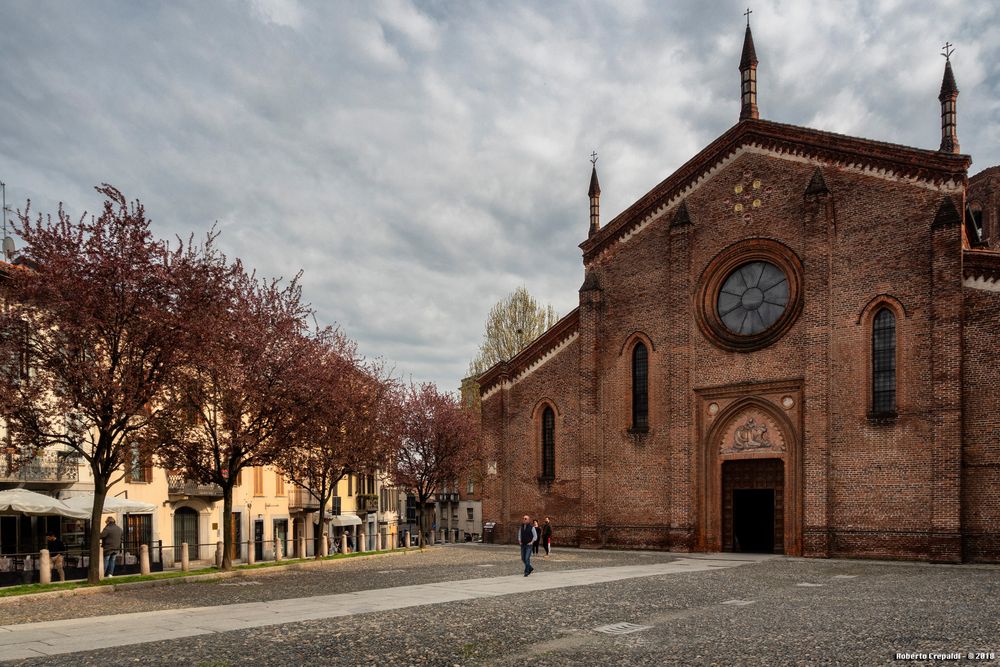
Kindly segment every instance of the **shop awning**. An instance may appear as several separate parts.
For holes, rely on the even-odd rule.
[[[352,526],[357,525],[361,525],[362,521],[357,515],[335,515],[330,518],[331,526],[340,527]]]
[[[152,504],[120,497],[106,496],[103,507],[103,513],[151,513],[155,511],[156,506]],[[88,511],[88,517],[94,501],[94,494],[84,494],[65,499],[64,502],[71,507]]]
[[[56,498],[43,494],[33,492],[22,488],[0,491],[0,512],[17,512],[35,516],[54,515],[82,519],[88,519],[92,516],[89,511],[72,508]]]

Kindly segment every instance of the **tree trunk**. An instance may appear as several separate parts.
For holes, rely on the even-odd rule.
[[[91,518],[89,553],[89,561],[87,581],[92,584],[100,582],[100,552],[101,540],[100,535],[102,530],[101,521],[103,507],[107,493],[106,480],[100,475],[96,465],[91,466],[94,482],[94,502],[92,507]]]
[[[227,571],[232,570],[232,565],[231,550],[233,537],[232,524],[232,501],[233,489],[231,484],[227,484],[222,487],[224,496],[223,501],[223,549],[222,570]]]
[[[319,514],[318,521],[319,539],[317,543],[318,547],[314,555],[317,560],[328,554],[327,537],[324,533],[325,521],[325,515],[326,499],[325,494],[321,494],[319,500]]]
[[[417,521],[419,540],[419,546],[422,551],[425,547],[425,540],[426,542],[425,534],[424,517],[423,510],[424,504],[418,498],[417,509]]]

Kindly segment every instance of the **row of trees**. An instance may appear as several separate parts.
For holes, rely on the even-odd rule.
[[[134,457],[154,457],[159,465],[223,489],[225,570],[231,567],[233,487],[243,468],[271,465],[316,497],[322,514],[343,476],[389,470],[398,486],[416,493],[421,508],[435,491],[467,469],[475,458],[476,420],[451,396],[430,385],[404,386],[382,362],[363,359],[352,341],[337,328],[316,326],[314,312],[303,299],[299,275],[288,281],[265,279],[219,251],[214,230],[200,243],[156,239],[140,202],[131,202],[107,184],[97,189],[105,198],[102,213],[72,221],[61,206],[55,218],[18,211],[17,232],[27,247],[18,268],[10,269],[0,288],[5,306],[0,316],[0,355],[11,361],[0,377],[0,412],[12,450],[22,462],[58,444],[76,452],[90,468],[95,487],[90,540],[90,581],[97,581],[100,520],[106,495]]]

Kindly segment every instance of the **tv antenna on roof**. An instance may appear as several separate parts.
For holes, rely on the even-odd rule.
[[[7,217],[10,209],[6,204],[6,188],[5,183],[0,182],[0,191],[2,191],[3,234],[2,247],[3,257],[8,261],[12,261],[15,253],[15,244],[13,239],[7,234]]]

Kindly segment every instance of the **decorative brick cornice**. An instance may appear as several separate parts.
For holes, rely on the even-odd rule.
[[[547,330],[509,361],[496,364],[477,378],[482,398],[486,399],[505,383],[514,384],[557,353],[578,336],[579,322],[579,308],[576,308]]]
[[[966,185],[970,156],[915,148],[756,119],[747,119],[735,125],[579,246],[584,253],[584,263],[588,264],[618,242],[625,240],[647,224],[679,205],[680,201],[730,162],[747,151],[822,166],[833,166],[877,177],[908,182],[944,192],[958,191]]]
[[[972,288],[1000,292],[1000,252],[974,249],[963,250],[963,285]]]

